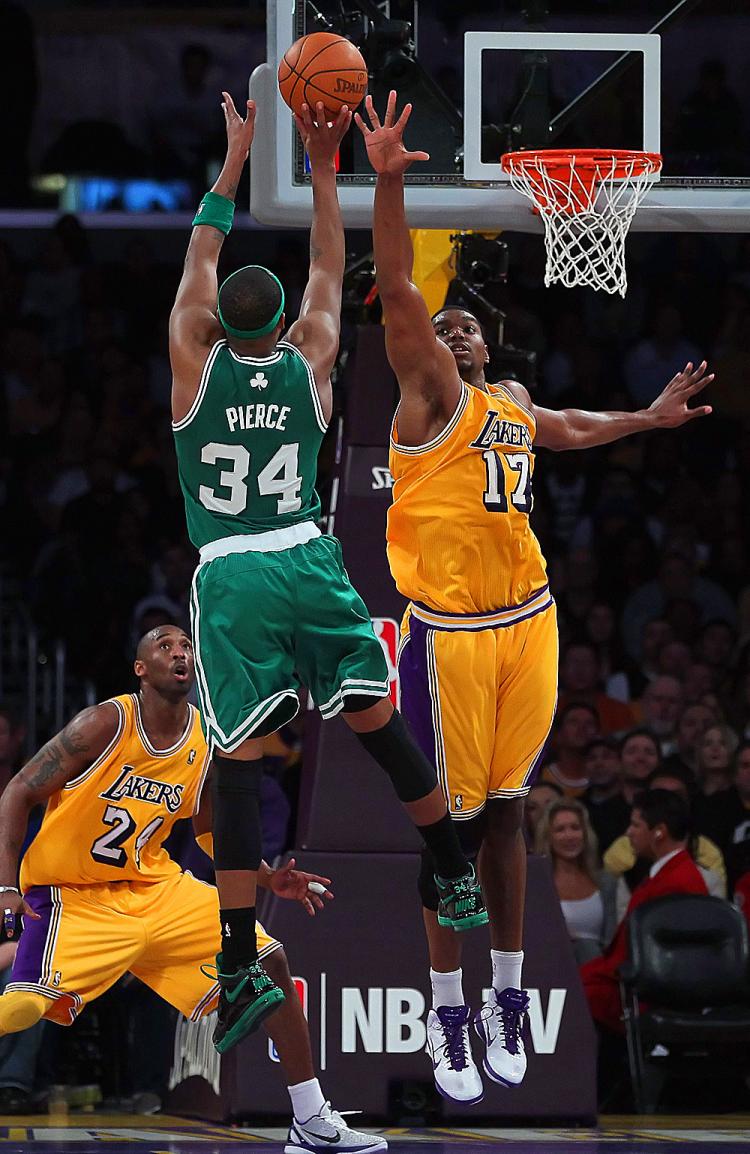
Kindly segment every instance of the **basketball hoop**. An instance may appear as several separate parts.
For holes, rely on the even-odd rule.
[[[636,210],[653,183],[659,179],[662,157],[655,153],[615,150],[544,150],[506,153],[501,158],[501,167],[509,174],[512,187],[532,201],[544,224],[547,254],[545,285],[560,283],[567,287],[582,285],[625,296],[627,285],[624,248],[626,236]]]

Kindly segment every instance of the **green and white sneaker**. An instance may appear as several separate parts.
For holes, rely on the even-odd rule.
[[[471,865],[468,873],[456,879],[444,879],[435,874],[439,898],[437,917],[439,925],[452,928],[458,932],[487,924],[488,917],[478,879]]]
[[[258,960],[230,974],[222,972],[222,954],[216,956],[216,976],[221,987],[218,1005],[218,1020],[213,1036],[213,1043],[218,1053],[224,1053],[258,1028],[265,1018],[285,1001],[284,992],[272,981]],[[214,967],[202,967],[204,973]]]

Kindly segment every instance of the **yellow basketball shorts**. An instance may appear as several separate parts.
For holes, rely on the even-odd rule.
[[[526,796],[532,782],[554,719],[557,698],[558,642],[556,607],[546,586],[521,606],[471,617],[439,613],[416,603],[410,605],[403,619],[399,661],[401,709],[425,755],[434,763],[452,817],[466,820],[482,812],[488,799]]]
[[[25,990],[43,995],[50,1003],[44,1017],[69,1026],[89,1001],[96,999],[126,973],[132,973],[189,1019],[196,1020],[215,1008],[218,996],[218,983],[201,973],[201,965],[212,965],[220,948],[219,891],[184,872],[161,881],[75,886],[32,886],[24,898],[41,919],[25,918],[11,979],[6,990]],[[257,947],[261,959],[281,946],[257,924]]]

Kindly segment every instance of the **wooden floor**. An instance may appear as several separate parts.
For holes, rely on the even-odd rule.
[[[390,1128],[381,1131],[388,1139],[391,1154],[417,1154],[407,1148],[419,1144],[421,1154],[478,1154],[477,1147],[497,1146],[517,1154],[571,1154],[709,1154],[750,1154],[750,1117],[730,1116],[715,1118],[661,1116],[657,1118],[609,1117],[596,1129],[552,1128],[498,1128],[413,1130]],[[74,1154],[92,1154],[111,1142],[121,1154],[226,1154],[242,1146],[255,1148],[261,1154],[280,1151],[286,1136],[286,1128],[232,1128],[167,1116],[112,1116],[94,1113],[53,1116],[0,1117],[0,1153],[17,1154],[70,1152]]]

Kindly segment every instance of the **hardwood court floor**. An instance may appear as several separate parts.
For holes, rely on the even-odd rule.
[[[545,1127],[453,1129],[383,1129],[391,1154],[417,1154],[479,1154],[488,1147],[498,1147],[510,1154],[701,1154],[747,1154],[750,1150],[750,1116],[705,1117],[661,1117],[608,1117],[595,1129]],[[228,1154],[244,1146],[263,1154],[280,1154],[286,1135],[286,1128],[234,1128],[167,1116],[110,1116],[102,1114],[75,1114],[67,1116],[0,1117],[0,1154],[92,1154],[113,1143],[120,1154]]]

